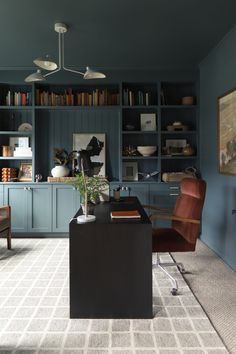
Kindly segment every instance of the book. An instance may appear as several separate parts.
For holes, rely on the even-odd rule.
[[[140,218],[141,216],[137,210],[125,210],[123,211],[112,211],[111,214],[111,218]]]

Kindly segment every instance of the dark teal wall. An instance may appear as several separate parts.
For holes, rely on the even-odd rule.
[[[210,247],[226,262],[236,271],[236,214],[232,215],[232,209],[236,209],[236,176],[228,176],[219,174],[218,169],[217,138],[217,97],[229,90],[236,87],[236,26],[218,45],[205,59],[200,65],[200,150],[201,162],[200,162],[202,174],[207,182],[207,193],[206,202],[204,207],[202,240]]]

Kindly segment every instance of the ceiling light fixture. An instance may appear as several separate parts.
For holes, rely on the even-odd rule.
[[[42,81],[46,80],[46,77],[55,73],[61,70],[67,71],[78,74],[82,75],[84,79],[101,79],[107,77],[103,73],[95,71],[86,66],[86,72],[82,72],[65,67],[64,60],[65,55],[64,54],[64,34],[67,32],[68,28],[64,23],[56,23],[54,29],[58,34],[58,64],[51,59],[49,55],[47,55],[44,57],[36,58],[33,62],[39,67],[44,70],[50,71],[48,73],[42,74],[39,68],[35,73],[31,74],[25,78],[25,82],[31,82]]]

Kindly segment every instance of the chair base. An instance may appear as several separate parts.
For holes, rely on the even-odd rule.
[[[171,291],[172,295],[177,295],[178,291],[178,283],[176,279],[165,269],[165,267],[172,266],[177,266],[177,267],[182,275],[183,273],[184,275],[185,271],[183,264],[179,262],[175,262],[175,260],[172,261],[174,262],[161,262],[159,257],[157,253],[157,263],[152,267],[158,267],[168,276],[172,283],[173,287]]]

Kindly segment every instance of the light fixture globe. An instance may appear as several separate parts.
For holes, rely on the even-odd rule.
[[[52,61],[49,55],[44,56],[46,57],[41,57],[37,58],[33,61],[36,65],[42,69],[49,71],[53,71],[57,69],[58,66],[57,65],[54,61]]]
[[[24,81],[26,82],[30,82],[43,81],[45,80],[44,76],[42,74],[40,69],[39,69],[34,73],[33,73],[26,77]]]
[[[84,79],[99,79],[106,78],[106,75],[100,72],[95,71],[91,69],[88,67],[86,67],[86,72],[84,74]]]

